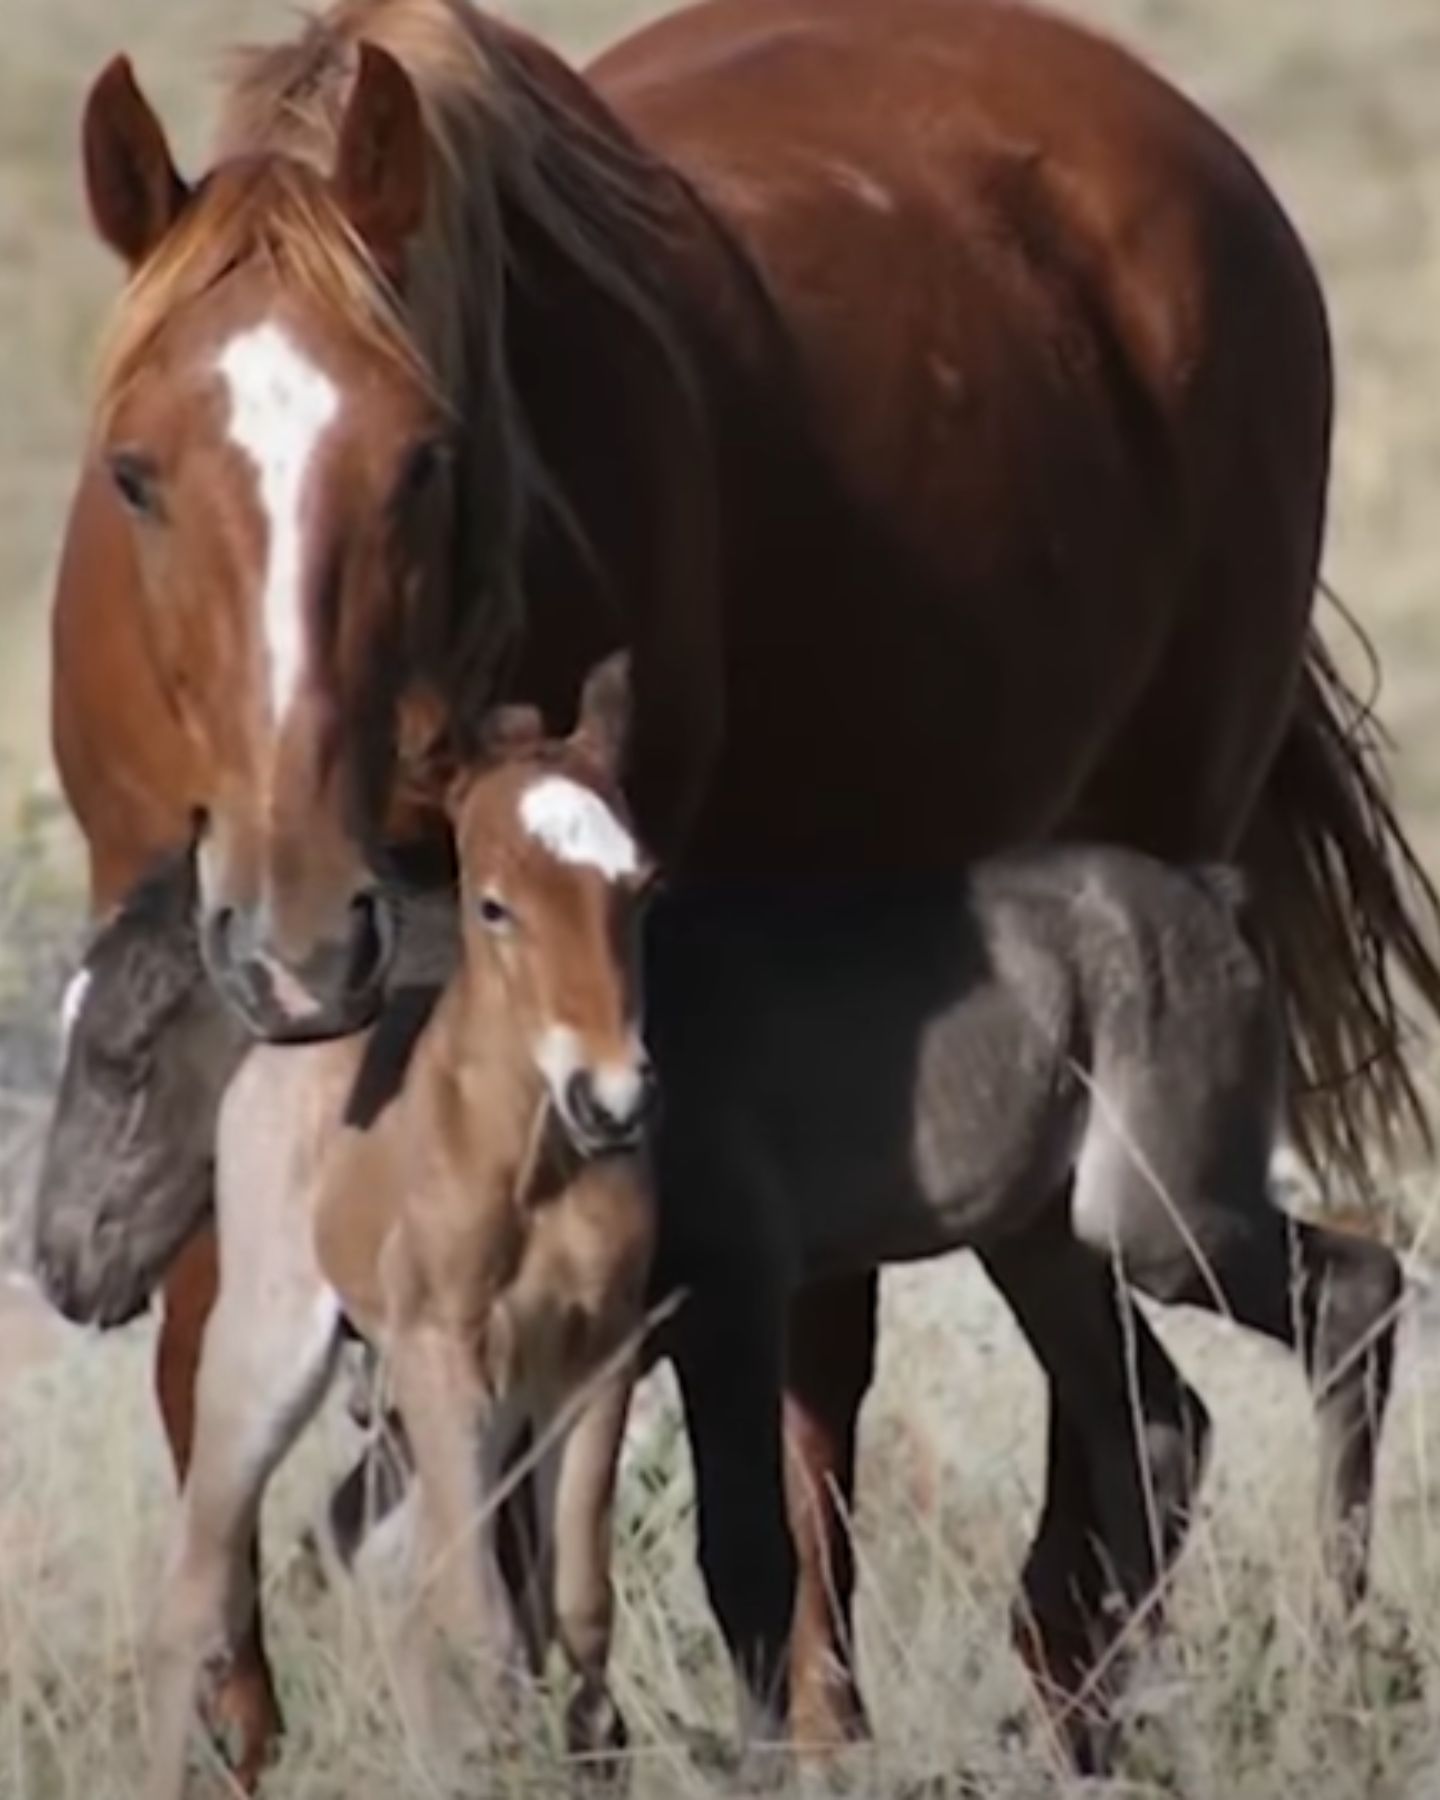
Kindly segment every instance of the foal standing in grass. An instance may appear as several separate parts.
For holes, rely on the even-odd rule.
[[[1087,1446],[1108,1609],[1121,1621],[1151,1596],[1186,1537],[1207,1429],[1205,1412],[1124,1297],[1124,1282],[1161,1301],[1209,1307],[1301,1353],[1314,1386],[1321,1435],[1321,1550],[1347,1607],[1364,1594],[1378,1438],[1389,1390],[1400,1267],[1383,1245],[1287,1218],[1272,1201],[1270,1164],[1283,1111],[1283,1029],[1277,990],[1249,933],[1241,881],[1232,871],[1179,869],[1119,848],[1067,847],[987,860],[963,878],[911,884],[718,884],[658,904],[647,935],[647,1032],[666,1095],[654,1145],[667,1232],[685,1231],[691,1261],[748,1244],[752,1304],[747,1341],[730,1345],[736,1390],[767,1384],[772,1428],[766,1472],[755,1456],[748,1478],[781,1486],[779,1423],[787,1307],[805,1284],[971,1246],[997,1281]],[[1059,1723],[1082,1762],[1104,1753],[1085,1714],[1102,1719],[1122,1664],[1078,1643],[1069,1669],[1022,1623],[1020,1649],[1067,1700]],[[1054,1568],[1032,1568],[1028,1587],[1061,1577]],[[800,1613],[796,1635],[825,1628]]]
[[[423,1574],[443,1622],[465,1634],[488,1684],[538,1663],[553,1631],[580,1680],[567,1717],[572,1749],[614,1748],[624,1731],[607,1693],[611,1501],[652,1256],[653,1212],[638,1141],[650,1080],[639,1028],[634,938],[646,866],[615,800],[619,675],[609,670],[592,680],[579,730],[562,746],[541,741],[538,718],[511,716],[492,737],[493,760],[451,793],[461,879],[463,958],[417,1042],[399,1095],[364,1132],[341,1125],[367,1048],[361,1040],[253,1051],[225,1096],[219,1130],[220,1297],[204,1339],[193,1455],[151,1651],[154,1796],[182,1793],[189,1720],[204,1674],[223,1670],[255,1602],[248,1548],[266,1480],[323,1398],[346,1317],[384,1352],[421,1483]],[[496,1536],[502,1475],[526,1430],[540,1446],[538,1575],[523,1613],[501,1575]]]

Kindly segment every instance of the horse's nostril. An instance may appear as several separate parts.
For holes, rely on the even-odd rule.
[[[375,895],[364,892],[351,901],[350,918],[350,951],[347,972],[348,985],[358,989],[370,985],[380,971],[388,953],[389,936],[387,928],[388,917]]]
[[[212,910],[205,924],[206,948],[212,965],[221,968],[233,968],[242,956],[242,947],[239,942],[240,924],[237,908],[230,905],[222,905]]]
[[[588,1135],[596,1135],[602,1120],[593,1085],[588,1074],[582,1071],[578,1071],[570,1076],[565,1092],[567,1108],[576,1125]]]
[[[634,1081],[625,1083],[623,1092],[616,1091],[613,1080],[604,1075],[598,1080],[590,1071],[578,1071],[570,1077],[565,1090],[566,1109],[575,1128],[592,1143],[620,1146],[633,1140],[649,1111],[652,1087],[647,1071],[638,1070]]]

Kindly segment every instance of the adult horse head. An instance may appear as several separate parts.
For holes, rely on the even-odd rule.
[[[416,748],[459,747],[492,698],[502,657],[549,713],[573,708],[584,672],[623,642],[635,649],[637,724],[627,782],[651,840],[664,848],[698,789],[718,731],[718,661],[705,594],[712,564],[704,416],[670,298],[647,292],[646,253],[675,206],[673,188],[557,61],[465,8],[441,4],[341,9],[290,45],[248,56],[228,87],[216,164],[193,189],[179,177],[162,131],[122,58],[100,75],[85,109],[85,169],[95,225],[132,270],[104,354],[90,465],[123,506],[149,659],[193,753],[204,955],[211,973],[254,1030],[276,1039],[354,1030],[374,1012],[393,952],[391,910],[377,881]],[[539,667],[520,640],[522,551],[538,617]],[[443,838],[442,779],[418,810],[430,843]],[[596,463],[593,421],[610,420],[608,455]],[[563,630],[545,610],[563,593]]]
[[[84,125],[85,170],[96,228],[133,271],[107,347],[94,448],[126,513],[158,671],[203,769],[201,889],[204,959],[223,990],[254,1027],[271,1037],[329,1033],[361,1023],[374,1009],[393,949],[392,919],[364,855],[375,804],[348,744],[386,744],[411,623],[444,533],[451,417],[437,374],[418,348],[398,295],[407,244],[425,219],[427,151],[418,100],[410,80],[384,50],[363,48],[328,174],[284,152],[227,158],[193,190],[178,176],[161,128],[122,58],[109,65],[90,94]]]

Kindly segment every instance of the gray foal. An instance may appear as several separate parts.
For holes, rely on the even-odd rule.
[[[678,895],[652,919],[648,1028],[665,1095],[657,1162],[662,1191],[685,1194],[685,1213],[768,1245],[769,1279],[788,1292],[813,1279],[972,1246],[983,1254],[1091,1443],[1114,1448],[1098,1460],[1108,1550],[1122,1594],[1137,1603],[1156,1574],[1155,1533],[1181,1534],[1191,1481],[1180,1425],[1146,1425],[1145,1464],[1138,1472],[1124,1343],[1108,1322],[1082,1316],[1100,1285],[1083,1268],[1101,1266],[1157,1300],[1214,1309],[1302,1353],[1314,1387],[1322,1438],[1323,1555],[1348,1604],[1364,1593],[1378,1435],[1388,1395],[1401,1270],[1383,1245],[1288,1218],[1273,1201],[1269,1171],[1281,1114],[1284,1044],[1279,1003],[1264,957],[1247,932],[1241,879],[1229,869],[1176,869],[1122,849],[1067,847],[993,859],[950,887],[789,889],[732,886]]]

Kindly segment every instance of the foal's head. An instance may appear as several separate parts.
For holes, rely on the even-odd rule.
[[[75,1321],[117,1326],[144,1308],[156,1282],[210,1205],[215,1125],[220,1097],[245,1051],[247,1039],[204,975],[195,929],[193,860],[188,854],[157,869],[98,932],[66,996],[64,1064],[44,1156],[35,1205],[33,1255],[37,1275],[53,1305]]]
[[[637,1139],[651,1093],[650,1067],[641,1036],[638,926],[652,867],[638,845],[619,796],[618,777],[629,700],[624,658],[611,658],[587,682],[577,729],[566,741],[545,741],[538,716],[527,709],[505,709],[492,720],[488,759],[452,789],[451,803],[460,867],[465,959],[462,977],[473,993],[501,991],[567,1132],[582,1154],[626,1146]]]

